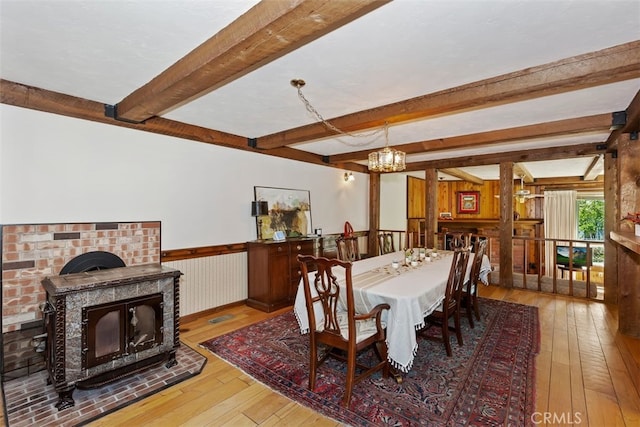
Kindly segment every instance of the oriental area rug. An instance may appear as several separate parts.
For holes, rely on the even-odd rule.
[[[308,389],[309,337],[300,334],[296,318],[292,311],[202,343],[202,346],[281,394],[326,416],[348,425],[359,426],[383,425],[388,426],[510,425],[517,426],[530,425],[535,403],[535,357],[539,350],[539,330],[538,309],[534,307],[494,300],[480,299],[482,319],[471,329],[466,318],[462,319],[464,345],[460,348],[453,337],[452,342],[453,357],[447,357],[443,344],[420,338],[413,366],[400,383],[391,377],[385,379],[379,372],[355,385],[349,408],[341,406],[344,389],[344,363],[330,359],[319,368],[315,392]]]
[[[176,353],[177,365],[167,369],[163,363],[128,376],[101,387],[87,390],[76,389],[73,394],[75,406],[59,411],[54,407],[58,400],[58,394],[52,385],[47,384],[48,375],[46,370],[8,381],[3,384],[7,420],[9,427],[36,426],[40,427],[49,426],[61,427],[82,426],[167,388],[199,374],[205,365],[208,359],[182,342]]]

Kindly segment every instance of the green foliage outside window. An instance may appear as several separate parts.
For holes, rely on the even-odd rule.
[[[578,238],[582,240],[603,240],[604,236],[604,200],[578,200]],[[594,246],[592,252],[592,262],[604,262],[604,247]]]
[[[604,200],[578,200],[578,234],[580,239],[591,240],[602,240],[604,236]]]

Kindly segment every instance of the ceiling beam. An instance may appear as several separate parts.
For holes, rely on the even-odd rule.
[[[596,115],[562,120],[518,127],[458,136],[405,144],[395,145],[393,147],[408,154],[412,154],[472,147],[523,140],[583,133],[608,131],[611,125],[611,114],[605,113]],[[363,150],[354,152],[330,155],[331,160],[343,162],[365,160],[371,150]]]
[[[460,169],[456,168],[443,168],[438,171],[446,174],[463,180],[469,182],[480,185],[484,185],[484,180],[478,177],[468,173]]]
[[[391,124],[427,118],[436,115],[448,114],[481,107],[487,107],[562,93],[576,90],[640,77],[640,41],[634,41],[625,44],[565,59],[429,94],[335,118],[329,120],[335,127],[346,132],[356,132],[382,126],[386,123]],[[306,142],[335,135],[335,131],[329,130],[323,123],[315,123],[264,136],[257,139],[258,148],[269,149],[301,142]]]
[[[535,185],[539,186],[562,185],[569,185],[586,184],[582,177],[578,176],[567,176],[563,177],[543,178],[538,178]],[[600,184],[601,186],[604,182],[604,176],[601,176],[591,182]]]
[[[626,123],[622,128],[616,129],[611,133],[607,141],[608,151],[610,152],[617,149],[618,138],[625,133],[640,132],[640,91],[638,91],[625,111],[626,113]]]
[[[104,104],[60,93],[24,85],[6,80],[0,78],[0,103],[25,108],[96,122],[169,136],[230,148],[270,155],[277,157],[350,170],[365,173],[369,172],[366,166],[354,163],[345,163],[339,162],[327,163],[323,156],[287,147],[278,148],[267,152],[253,148],[249,145],[246,137],[236,135],[158,117],[151,118],[144,123],[138,124],[114,120],[104,115]]]
[[[523,163],[514,163],[513,167],[514,171],[514,174],[518,176],[520,178],[526,183],[532,183],[534,182],[534,178],[532,174],[531,174]]]
[[[565,190],[604,190],[604,176],[600,176],[591,181],[584,181],[581,177],[565,177],[543,178],[536,179],[536,186],[542,191]]]
[[[348,23],[385,4],[391,0],[352,0],[348,1],[316,0],[263,0],[222,30],[189,53],[149,82],[126,97],[116,105],[116,117],[121,120],[141,122],[180,106],[230,82]]]
[[[601,154],[593,157],[592,161],[586,170],[583,179],[586,181],[591,181],[596,179],[600,175],[604,175],[604,156],[605,155]]]
[[[510,152],[505,152],[482,155],[467,156],[420,162],[408,163],[405,171],[420,171],[432,168],[440,169],[447,168],[453,168],[467,166],[473,166],[494,165],[503,162],[528,162],[535,161],[565,159],[575,157],[581,157],[601,154],[604,150],[601,143],[589,143],[583,144],[516,151]]]

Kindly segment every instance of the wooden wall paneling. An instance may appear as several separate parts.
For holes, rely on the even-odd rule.
[[[450,196],[450,190],[451,182],[438,182],[438,190],[437,201],[438,213],[443,212],[448,212],[455,216],[455,211],[451,204],[452,199],[455,199]]]
[[[408,176],[407,179],[407,218],[425,218],[425,180],[416,177]]]
[[[489,189],[487,191],[487,196],[492,198],[492,203],[490,211],[490,216],[487,217],[495,218],[499,218],[500,212],[500,199],[496,196],[500,195],[499,181],[488,181],[489,185]]]

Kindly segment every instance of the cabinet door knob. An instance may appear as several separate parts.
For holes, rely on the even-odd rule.
[[[281,246],[278,246],[278,251],[281,252],[283,250]]]
[[[296,246],[296,247],[299,252],[301,250],[301,246],[299,245]]]

